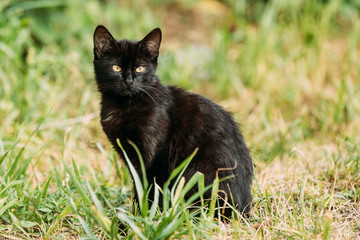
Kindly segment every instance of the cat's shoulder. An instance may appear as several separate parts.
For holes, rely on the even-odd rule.
[[[168,86],[168,88],[172,95],[175,102],[178,105],[185,107],[188,106],[193,106],[190,108],[197,109],[200,111],[210,112],[215,111],[224,111],[224,109],[219,105],[208,98],[199,94],[191,92],[176,86]]]
[[[204,97],[198,94],[194,93],[191,92],[179,87],[170,85],[168,88],[172,95],[174,100],[178,102],[186,103],[187,102],[195,104],[196,103],[202,99],[204,98]]]
[[[176,97],[187,98],[183,100],[191,100],[204,98],[204,97],[198,94],[194,93],[191,92],[182,88],[176,86],[170,85],[168,88],[172,94],[173,95]]]

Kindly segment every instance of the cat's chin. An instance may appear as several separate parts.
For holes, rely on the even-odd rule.
[[[132,97],[137,94],[135,93],[137,92],[126,90],[122,92],[121,95],[121,96],[126,97]]]
[[[136,91],[132,89],[123,89],[120,91],[114,91],[115,93],[121,97],[129,97],[127,98],[134,97],[136,94],[137,96],[137,91]]]
[[[116,95],[120,97],[132,97],[136,95],[138,91],[137,91],[136,87],[132,86],[117,86],[115,85],[114,87],[109,89],[109,87],[107,90],[114,93]]]

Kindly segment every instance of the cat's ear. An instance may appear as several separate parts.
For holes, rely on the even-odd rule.
[[[160,28],[155,28],[155,29],[151,31],[148,35],[144,37],[144,39],[140,41],[140,48],[147,54],[152,58],[155,59],[157,58],[159,54],[159,50],[162,37],[162,34]]]
[[[104,26],[100,25],[95,29],[94,36],[94,54],[96,58],[101,58],[107,52],[111,50],[113,50],[117,48],[117,42],[113,37],[109,31],[104,27]]]

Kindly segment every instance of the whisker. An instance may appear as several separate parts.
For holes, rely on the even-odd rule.
[[[155,100],[151,95],[151,94],[144,89],[140,88],[137,89],[149,96],[153,101],[155,104]]]

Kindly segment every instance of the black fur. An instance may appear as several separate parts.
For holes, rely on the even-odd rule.
[[[251,207],[251,192],[250,187],[253,173],[252,160],[239,129],[229,113],[225,111],[222,107],[199,95],[190,93],[177,87],[162,85],[156,75],[157,61],[161,39],[161,32],[158,28],[149,33],[143,40],[139,41],[120,40],[116,41],[104,26],[97,26],[94,35],[94,65],[97,84],[101,97],[101,124],[106,135],[121,157],[124,157],[116,142],[117,137],[123,145],[132,163],[140,174],[140,165],[134,149],[127,142],[128,138],[138,146],[143,157],[149,182],[152,183],[155,176],[158,184],[162,186],[171,172],[197,148],[198,152],[186,170],[184,176],[188,181],[194,173],[198,171],[204,174],[206,184],[212,183],[219,168],[232,169],[219,171],[220,178],[234,174],[233,178],[220,183],[219,189],[227,194],[230,204],[232,200],[239,211],[248,212]],[[139,73],[134,70],[140,66],[145,66],[145,71]],[[121,67],[121,71],[117,72],[112,69],[113,64]],[[227,209],[225,215],[231,217],[231,210]],[[204,197],[210,197],[209,191]]]

